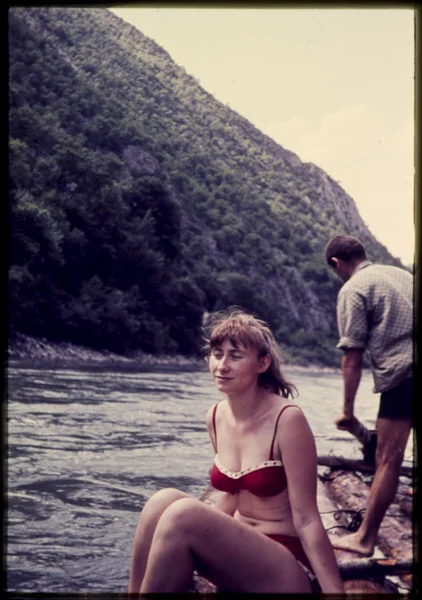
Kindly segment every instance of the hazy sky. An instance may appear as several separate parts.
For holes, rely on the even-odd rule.
[[[134,25],[166,50],[175,62],[200,81],[202,87],[243,116],[285,148],[296,153],[302,161],[310,161],[322,168],[354,199],[362,217],[378,240],[407,265],[413,262],[414,240],[414,13],[412,9],[370,9],[200,8],[131,8],[112,9],[114,13]]]

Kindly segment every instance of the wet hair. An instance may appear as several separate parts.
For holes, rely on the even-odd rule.
[[[211,317],[208,325],[204,327],[205,339],[205,349],[209,355],[214,348],[219,348],[227,339],[236,348],[241,345],[247,348],[256,348],[259,357],[270,356],[271,362],[266,371],[258,375],[258,385],[276,394],[286,398],[293,397],[297,390],[294,385],[285,380],[281,370],[282,357],[277,343],[267,323],[245,312],[237,307],[233,307],[227,312],[214,313]]]
[[[325,259],[328,265],[332,267],[336,265],[332,260],[334,257],[342,260],[346,262],[351,262],[355,260],[366,260],[366,253],[363,245],[358,238],[348,235],[338,235],[331,239],[327,244],[324,251]]]

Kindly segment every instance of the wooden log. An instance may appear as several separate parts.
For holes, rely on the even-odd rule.
[[[382,522],[377,541],[377,546],[384,556],[407,564],[413,562],[413,539],[412,522],[401,509],[397,502],[392,502]],[[344,509],[359,512],[366,507],[370,488],[358,477],[352,473],[339,471],[335,478],[325,483],[328,495],[338,505]],[[348,560],[345,551],[335,549],[339,564],[346,564]],[[408,583],[409,578],[401,578]]]
[[[328,493],[326,485],[318,478],[317,493],[317,499],[318,509],[324,526],[330,538],[334,536],[340,531],[345,531],[349,521],[348,515],[342,511],[342,507],[338,505]],[[357,593],[361,594],[372,593],[386,593],[385,587],[380,583],[373,582],[368,579],[346,578],[342,575],[346,593]],[[333,549],[340,569],[343,563],[349,562],[355,558],[355,554],[345,551]]]
[[[413,486],[409,484],[407,478],[404,482],[402,478],[400,478],[395,501],[406,516],[411,520],[413,516],[413,503],[414,491]],[[319,477],[322,481],[329,482],[335,478],[340,470],[338,469],[328,467],[323,473],[319,473]]]
[[[348,523],[347,515],[341,511],[341,507],[329,496],[326,486],[318,478],[317,487],[317,504],[318,508],[324,528],[330,533],[334,529],[341,527],[346,527]]]
[[[413,515],[413,489],[405,485],[400,482],[396,498],[396,500],[403,512],[411,519]]]
[[[355,559],[343,560],[339,565],[341,575],[344,580],[356,579],[362,577],[375,577],[373,578],[395,575],[402,575],[411,574],[414,570],[414,563],[410,560],[365,558],[357,558]]]
[[[382,561],[389,560],[377,545],[374,555],[369,558],[360,558],[354,553],[334,548],[336,557],[344,583],[346,594],[352,593],[367,594],[396,592],[395,584],[391,580],[385,579],[385,575],[375,575],[376,570],[372,570],[364,565],[370,565],[372,561]],[[324,484],[319,478],[317,496],[319,512],[330,539],[340,534],[349,533],[340,527],[346,527],[350,521],[350,514],[345,511],[345,504],[344,495],[334,494],[331,488],[331,480]],[[413,558],[409,551],[409,545],[406,543],[405,557],[395,551],[395,555],[399,554],[396,564],[389,562],[391,572],[401,570],[405,561],[405,567],[411,567]],[[360,489],[354,503],[348,505],[350,510],[358,510],[366,505],[365,500],[368,493],[368,487],[359,479]],[[409,569],[408,574],[400,574],[400,585],[410,590],[413,584],[411,569]],[[380,543],[384,550],[391,550],[386,544]],[[342,472],[342,475],[350,480],[350,474]],[[363,501],[359,493],[363,495]],[[361,561],[356,564],[356,560]],[[353,565],[349,569],[348,565]],[[384,562],[379,564],[388,564]]]
[[[363,473],[374,473],[375,467],[367,463],[363,460],[357,459],[351,459],[328,455],[318,456],[317,463],[321,466],[327,466],[336,469],[340,469],[346,471],[359,471]],[[402,466],[400,470],[400,476],[412,478],[415,473],[414,467]]]
[[[362,594],[380,594],[393,593],[397,594],[397,590],[395,586],[393,587],[384,581],[380,582],[375,581],[370,579],[354,579],[344,581],[344,587],[346,595],[351,594],[359,594],[362,599]]]

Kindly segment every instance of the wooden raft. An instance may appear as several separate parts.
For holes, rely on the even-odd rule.
[[[352,459],[340,457],[332,455],[323,455],[318,457],[318,465],[325,466],[346,471],[357,471],[359,472],[373,474],[375,470],[374,466],[367,463],[363,460],[359,459]],[[400,477],[407,477],[411,478],[415,476],[416,470],[412,467],[402,466],[400,470]]]
[[[397,557],[399,553],[402,558],[410,558],[413,554],[413,535],[411,518],[412,506],[412,497],[411,488],[401,483],[395,500],[389,508],[382,522],[379,534],[379,548],[386,556]],[[329,497],[342,509],[359,512],[365,509],[369,494],[370,487],[353,473],[341,471],[335,471],[332,477],[324,481]]]
[[[352,593],[386,593],[395,591],[393,584],[384,578],[388,576],[400,576],[400,585],[409,590],[412,586],[413,556],[412,528],[410,519],[397,503],[393,503],[382,523],[377,547],[373,556],[368,558],[344,550],[334,549],[346,591]],[[329,471],[329,478],[325,477],[318,482],[318,506],[324,526],[330,538],[349,533],[347,529],[350,522],[350,517],[365,508],[369,492],[369,486],[353,473],[341,471]]]

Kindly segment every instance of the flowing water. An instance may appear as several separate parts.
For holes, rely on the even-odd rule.
[[[213,455],[204,421],[208,406],[221,399],[206,371],[163,369],[138,370],[114,367],[71,368],[10,361],[8,369],[8,382],[5,423],[7,479],[7,538],[5,546],[8,591],[48,593],[123,592],[127,586],[132,542],[140,511],[146,500],[156,491],[165,487],[176,487],[197,496],[205,489]],[[299,401],[315,433],[318,455],[331,453],[356,458],[362,457],[357,443],[348,433],[337,431],[332,421],[342,406],[342,383],[340,374],[320,371],[286,371],[288,378],[299,388]],[[356,414],[370,428],[374,428],[379,396],[372,393],[372,376],[364,372],[356,402]],[[412,455],[410,444],[406,455],[408,464]]]

